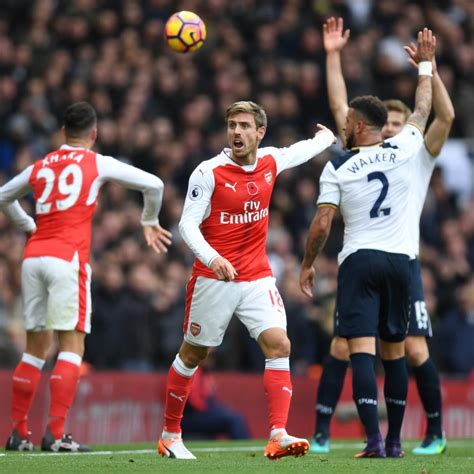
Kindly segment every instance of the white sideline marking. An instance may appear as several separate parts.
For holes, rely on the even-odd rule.
[[[82,456],[86,455],[95,456],[121,454],[157,454],[156,449],[141,449],[139,450],[118,450],[96,451],[80,453],[69,453],[65,452],[57,453],[44,453],[30,454],[23,453],[22,456],[38,457],[82,455]],[[265,449],[263,444],[260,446],[221,447],[191,448],[192,452],[257,452]],[[356,442],[352,443],[339,443],[331,446],[331,450],[346,449],[346,448],[357,449],[363,447],[364,443],[362,442]],[[454,440],[447,443],[455,447],[472,446],[472,440]],[[0,453],[0,457],[6,456],[6,453]],[[415,443],[406,443],[410,446]]]

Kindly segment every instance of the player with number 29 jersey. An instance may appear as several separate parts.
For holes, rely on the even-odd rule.
[[[37,230],[27,243],[24,258],[51,256],[71,261],[77,252],[78,260],[84,263],[89,261],[92,219],[97,207],[97,200],[100,188],[106,181],[114,181],[127,187],[142,191],[144,195],[144,209],[142,217],[142,225],[152,225],[158,222],[157,217],[161,203],[163,184],[159,178],[108,156],[104,156],[89,150],[63,145],[60,149],[49,154],[26,169],[1,189],[0,204],[14,197],[20,197],[33,190],[36,207]]]
[[[91,276],[89,260],[92,221],[96,208],[100,188],[106,181],[113,181],[128,188],[141,191],[144,197],[144,207],[141,222],[144,227],[158,224],[158,213],[161,207],[163,184],[159,178],[109,156],[103,156],[88,149],[63,145],[59,150],[52,152],[28,167],[0,189],[0,207],[33,191],[36,208],[37,230],[26,243],[22,273],[26,328],[34,331],[46,329],[67,330],[77,329],[89,333],[91,325],[90,282]],[[44,294],[43,280],[50,282],[48,292]],[[39,279],[38,274],[44,275]]]

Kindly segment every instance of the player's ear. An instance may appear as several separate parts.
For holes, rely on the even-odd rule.
[[[257,135],[259,143],[260,143],[264,136],[266,132],[266,128],[262,126],[257,131]]]
[[[95,142],[97,138],[97,127],[93,127],[95,128],[92,128],[90,136],[91,140]]]

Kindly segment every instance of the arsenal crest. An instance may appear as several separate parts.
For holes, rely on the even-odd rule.
[[[201,331],[201,327],[198,323],[192,322],[190,326],[190,331],[193,336],[197,336],[199,335]]]
[[[271,185],[272,183],[273,178],[272,171],[268,171],[264,173],[265,182],[266,181],[268,185]]]
[[[248,192],[250,195],[254,195],[258,193],[258,187],[256,183],[252,181],[247,183],[247,188]]]

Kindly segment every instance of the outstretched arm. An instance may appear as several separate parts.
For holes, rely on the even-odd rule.
[[[453,104],[439,74],[435,72],[432,79],[432,94],[433,108],[435,113],[435,117],[428,129],[425,135],[425,143],[428,150],[432,156],[438,156],[449,135],[455,115]]]
[[[346,141],[344,131],[343,131],[348,109],[348,103],[347,90],[342,72],[341,59],[341,51],[349,39],[350,34],[350,30],[343,31],[343,19],[331,17],[327,21],[323,26],[323,41],[326,54],[326,79],[328,90],[328,95],[330,108],[336,123],[338,133],[342,140],[345,147]]]
[[[434,58],[432,62],[433,67],[432,90],[432,100],[435,117],[432,123],[429,127],[425,135],[425,143],[426,147],[432,156],[436,157],[440,152],[449,135],[455,116],[454,107],[444,84],[437,70],[436,60]],[[410,46],[406,46],[405,49],[410,57],[409,62],[417,68],[417,65],[413,58],[416,57],[417,47],[413,42]]]
[[[311,298],[312,296],[312,289],[314,282],[314,278],[316,271],[313,265],[315,260],[321,252],[325,244],[331,229],[333,218],[337,208],[331,205],[320,205],[312,222],[310,227],[306,245],[306,249],[302,264],[300,276],[300,288],[304,294]]]
[[[419,70],[419,76],[415,99],[415,108],[413,114],[408,118],[408,122],[418,127],[422,134],[424,133],[431,108],[432,102],[432,61],[434,57],[436,42],[436,38],[428,28],[425,28],[418,33],[418,42],[416,55],[413,59],[418,64]]]

